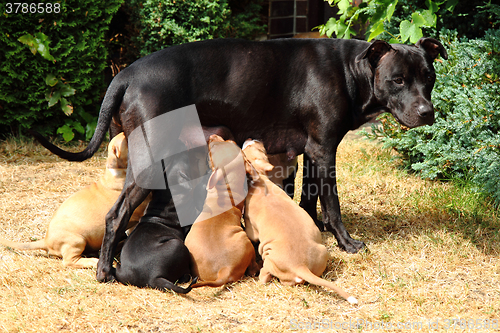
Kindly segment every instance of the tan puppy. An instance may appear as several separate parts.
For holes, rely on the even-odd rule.
[[[254,247],[241,226],[242,209],[244,204],[246,193],[246,171],[244,158],[241,150],[234,141],[224,141],[219,135],[211,135],[209,141],[209,153],[212,171],[207,187],[207,196],[202,212],[196,220],[186,238],[185,243],[192,256],[192,274],[199,277],[202,282],[196,283],[192,287],[210,286],[216,287],[239,280],[248,268],[250,274],[257,274],[258,268],[255,259],[255,252]]]
[[[269,162],[263,144],[257,141],[246,140],[243,151],[246,157],[256,169],[251,172],[252,182],[246,199],[245,214],[245,227],[248,237],[253,241],[260,241],[259,250],[263,260],[263,267],[260,272],[259,279],[260,283],[268,283],[275,275],[283,284],[292,285],[306,282],[332,289],[352,304],[356,304],[357,300],[339,288],[334,284],[319,277],[323,274],[327,264],[328,254],[326,247],[322,243],[321,234],[309,215],[301,208],[282,190],[267,178],[266,173],[274,168]]]
[[[81,254],[96,252],[100,249],[105,231],[105,217],[117,199],[124,185],[126,173],[128,150],[126,137],[121,133],[112,139],[108,146],[108,155],[105,173],[100,180],[72,195],[59,207],[49,225],[45,238],[36,242],[20,243],[0,239],[0,244],[19,250],[45,250],[50,255],[62,257],[64,266],[79,268],[96,268],[98,258],[82,258]],[[134,226],[143,214],[147,203],[143,203],[134,213],[127,228]]]

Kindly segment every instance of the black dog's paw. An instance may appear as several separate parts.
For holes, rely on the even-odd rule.
[[[367,248],[365,243],[361,241],[353,239],[354,238],[348,238],[350,239],[345,239],[343,243],[339,242],[339,248],[345,252],[353,254],[358,252],[362,249],[364,248],[366,249]]]
[[[107,269],[103,267],[97,267],[96,278],[98,282],[100,282],[104,283],[109,282],[115,282],[116,280],[116,272],[115,268],[111,267],[110,269]]]

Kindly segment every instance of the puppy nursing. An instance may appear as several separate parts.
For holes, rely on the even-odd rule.
[[[79,268],[96,268],[98,258],[82,258],[82,254],[96,252],[100,249],[105,231],[105,217],[117,199],[123,187],[125,180],[127,164],[128,149],[125,137],[122,132],[110,141],[108,148],[108,155],[105,173],[98,182],[92,184],[69,197],[57,210],[48,227],[47,233],[44,239],[35,242],[19,243],[0,239],[0,244],[19,250],[44,250],[53,256],[62,257],[64,266]],[[126,229],[136,225],[143,213],[147,203],[143,203],[134,213]]]
[[[357,300],[331,282],[320,278],[326,267],[328,258],[327,248],[322,244],[321,234],[308,214],[291,200],[287,194],[268,179],[266,173],[274,168],[269,162],[262,142],[247,140],[242,151],[255,169],[250,174],[252,179],[245,205],[245,228],[248,236],[253,242],[260,241],[259,252],[263,260],[263,266],[260,272],[259,279],[261,283],[269,282],[274,275],[284,284],[293,285],[305,282],[332,289],[352,304],[356,304]]]
[[[192,271],[194,275],[199,277],[202,282],[196,283],[193,287],[209,286],[216,287],[239,280],[248,268],[250,274],[254,274],[259,270],[255,261],[255,250],[240,223],[246,192],[246,172],[245,163],[241,149],[232,141],[224,141],[219,135],[211,135],[209,142],[209,150],[212,173],[207,185],[207,197],[201,213],[192,226],[186,238],[185,243],[191,254],[193,261]]]
[[[253,275],[260,271],[255,259],[255,250],[251,241],[260,242],[258,250],[264,262],[258,280],[265,284],[275,275],[283,284],[292,285],[306,282],[332,289],[352,304],[356,304],[357,300],[330,282],[319,277],[325,270],[328,258],[327,248],[322,244],[321,234],[308,214],[294,202],[285,192],[269,179],[267,173],[273,170],[262,142],[247,140],[242,151],[234,142],[214,134],[210,136],[208,143],[210,164],[212,172],[207,185],[207,195],[201,212],[192,226],[183,243],[184,236],[169,191],[153,191],[151,205],[154,212],[161,212],[160,217],[152,217],[147,214],[126,242],[121,254],[121,261],[116,270],[116,277],[118,281],[143,287],[147,286],[160,289],[168,289],[181,293],[188,293],[192,288],[204,286],[216,287],[239,280],[246,273]],[[0,239],[0,244],[22,250],[42,249],[53,255],[62,257],[64,266],[79,267],[96,267],[98,258],[81,258],[83,251],[99,251],[105,231],[105,216],[118,198],[125,182],[128,150],[126,140],[122,132],[109,143],[106,171],[99,181],[76,193],[64,202],[53,217],[44,240],[30,243],[18,243]],[[136,210],[127,227],[135,226],[143,214],[149,199]],[[176,160],[174,164],[181,170],[189,168],[189,161]],[[190,273],[194,278],[187,288],[178,287],[175,282],[187,282]],[[245,205],[245,231],[241,225],[242,212]],[[251,184],[247,189],[247,174],[250,174]]]

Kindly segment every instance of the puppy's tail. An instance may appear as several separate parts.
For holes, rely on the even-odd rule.
[[[351,304],[359,304],[356,298],[350,295],[346,292],[331,282],[323,279],[319,277],[314,274],[305,266],[297,268],[296,273],[300,279],[307,281],[308,283],[328,288],[334,291],[349,302]],[[299,283],[302,281],[296,281]]]
[[[45,243],[44,239],[38,241],[32,242],[20,243],[22,242],[15,242],[0,238],[0,244],[7,247],[18,250],[43,250],[47,252],[49,250]]]

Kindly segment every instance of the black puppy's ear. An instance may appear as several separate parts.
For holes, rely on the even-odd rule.
[[[387,42],[379,40],[375,40],[371,45],[355,58],[356,63],[358,63],[364,59],[368,59],[372,67],[372,68],[376,68],[381,58],[390,51],[394,50]]]
[[[433,38],[420,38],[415,45],[416,47],[423,48],[429,55],[432,59],[436,59],[438,55],[440,55],[446,60],[448,59],[448,55],[445,49],[441,43],[437,40]]]

